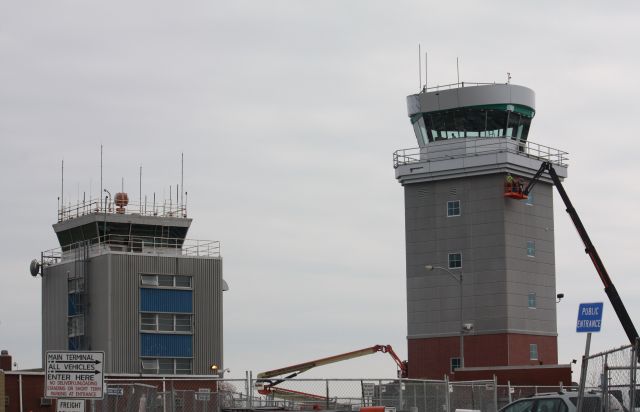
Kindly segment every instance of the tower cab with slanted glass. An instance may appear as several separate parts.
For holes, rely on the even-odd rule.
[[[535,113],[535,96],[534,91],[526,87],[508,84],[490,84],[468,87],[462,82],[460,87],[442,90],[428,91],[407,97],[409,114],[418,142],[421,147],[433,142],[461,138],[509,138],[523,143],[527,140],[530,126]]]

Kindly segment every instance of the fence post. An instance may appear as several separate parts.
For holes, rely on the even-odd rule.
[[[327,379],[325,379],[326,393],[326,410],[328,410],[330,409],[329,392],[329,380]]]
[[[427,394],[426,383],[427,382],[423,381],[423,390],[424,408],[424,412],[425,412],[428,410],[427,407]]]
[[[402,381],[402,377],[399,377],[398,382],[398,388],[399,396],[398,401],[399,405],[398,406],[398,411],[402,411],[403,409],[403,394]]]
[[[162,382],[163,400],[163,412],[167,412],[166,405],[166,397],[167,399],[166,392],[166,378],[164,375],[162,378]]]
[[[248,407],[251,408],[253,407],[253,382],[252,371],[249,371],[249,378],[248,376],[249,382],[249,390],[247,394],[248,396]]]
[[[608,382],[609,378],[608,357],[608,352],[605,357],[603,368],[603,373],[601,373],[601,378],[602,400],[602,404],[605,409],[603,410],[608,411]]]
[[[636,338],[635,344],[632,349],[631,363],[630,382],[630,389],[629,396],[630,400],[629,407],[629,411],[634,411],[636,406],[635,398],[636,396],[636,378],[638,358],[638,351],[640,347],[640,339]]]
[[[19,384],[19,402],[20,412],[23,412],[23,391],[22,378],[22,374],[21,372],[18,376]],[[4,402],[4,400],[1,401]]]
[[[450,412],[450,384],[448,375],[445,375],[445,396],[446,412]]]
[[[494,373],[493,377],[494,393],[494,404],[496,411],[498,408],[498,394],[497,396],[498,388],[498,384],[496,375]]]

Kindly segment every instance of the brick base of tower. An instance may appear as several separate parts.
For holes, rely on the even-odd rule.
[[[504,333],[505,334],[465,335],[464,340],[464,360],[466,368],[479,367],[492,368],[490,367],[537,365],[557,365],[558,361],[557,348],[557,336],[551,336]],[[460,345],[460,340],[458,336],[449,337],[421,338],[408,338],[408,351],[409,377],[419,379],[442,379],[444,375],[448,375],[452,379],[456,379],[455,373],[450,372],[450,359],[459,357]],[[530,359],[530,344],[537,344],[538,355],[536,360]]]

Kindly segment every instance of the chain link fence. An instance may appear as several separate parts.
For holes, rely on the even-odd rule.
[[[239,412],[258,410],[329,411],[358,411],[362,408],[371,406],[386,407],[386,411],[429,412],[453,412],[458,409],[468,409],[486,412],[495,412],[497,408],[497,387],[494,381],[452,382],[444,380],[374,379],[299,379],[283,380],[276,386],[266,389],[256,385],[256,381],[250,378],[238,380],[208,378],[198,379],[112,379],[106,381],[107,388],[105,398],[88,403],[87,410],[98,412]]]
[[[638,365],[638,350],[640,346],[640,340],[637,340],[635,345],[629,345],[588,356],[583,361],[581,375],[581,381],[585,382],[585,391],[596,391],[602,394],[603,405],[609,410],[610,395],[618,400],[626,411],[636,412],[640,411],[640,393],[636,380]]]

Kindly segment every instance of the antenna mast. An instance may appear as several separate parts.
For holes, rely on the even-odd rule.
[[[64,215],[63,208],[64,210],[64,159],[62,159],[61,166],[61,211]]]
[[[182,190],[180,194],[180,200],[181,208],[184,208],[183,196],[184,190],[184,154],[182,151],[181,156],[181,183],[180,188],[181,186]]]
[[[419,42],[418,46],[419,68],[419,90],[422,89],[421,72],[421,46]]]
[[[426,91],[428,88],[427,76],[428,72],[428,52],[425,52],[425,85],[424,87]]]
[[[103,191],[103,146],[101,143],[100,150],[100,186],[99,199],[101,199]]]

